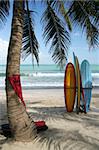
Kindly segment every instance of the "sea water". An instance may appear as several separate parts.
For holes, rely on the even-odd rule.
[[[32,89],[32,88],[36,89],[43,88],[41,89],[46,88],[63,88],[64,84],[64,79],[65,67],[62,69],[61,69],[56,65],[51,65],[46,64],[42,65],[38,65],[40,66],[34,65],[34,67],[31,65],[21,65],[20,68],[21,84],[23,89]],[[91,65],[92,81],[93,86],[95,87],[99,87],[99,65]],[[4,65],[0,65],[0,88],[5,88],[5,76],[6,66]]]

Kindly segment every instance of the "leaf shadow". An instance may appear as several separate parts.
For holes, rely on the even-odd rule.
[[[94,134],[92,137],[89,133],[89,135],[82,132],[81,131],[79,127],[81,125],[85,131],[85,133],[87,129],[90,130],[90,128],[96,128],[97,131],[99,128],[99,116],[98,112],[93,113],[83,114],[80,113],[79,115],[75,113],[75,111],[71,113],[67,113],[64,107],[32,107],[32,111],[29,112],[31,116],[32,116],[34,120],[45,120],[48,125],[48,130],[39,134],[36,140],[39,142],[42,149],[45,147],[46,150],[48,149],[49,150],[53,149],[56,150],[65,150],[69,149],[70,150],[79,147],[79,149],[87,149],[85,148],[92,150],[90,149],[98,150],[99,148],[99,139],[96,138]],[[72,129],[68,127],[68,130],[66,125],[71,125],[73,126],[73,124],[77,124],[77,127]],[[63,120],[64,121],[63,128],[60,128],[61,120]],[[53,128],[50,123],[52,122],[55,124]],[[59,127],[56,127],[57,126]],[[65,127],[66,126],[66,129]]]
[[[55,150],[71,150],[75,148],[76,150],[79,146],[79,149],[87,149],[87,148],[91,150],[97,150],[99,149],[99,145],[94,142],[96,139],[89,136],[84,136],[81,134],[80,134],[78,130],[70,131],[65,131],[64,133],[64,130],[60,130],[55,128],[51,129],[48,129],[47,131],[40,134],[39,135],[36,140],[40,143],[40,146],[42,150],[44,149],[44,145],[45,147],[45,149],[48,150],[54,149]]]
[[[2,145],[5,144],[8,139],[6,138],[2,139],[4,138],[1,139],[0,137],[0,150],[2,149]]]
[[[87,130],[89,127],[93,127],[97,129],[98,132],[99,126],[99,112],[95,110],[94,109],[94,114],[91,110],[91,113],[85,114],[81,114],[77,115],[75,112],[69,113],[66,112],[65,107],[29,107],[31,108],[29,112],[29,113],[33,118],[34,122],[36,120],[45,120],[48,125],[48,130],[45,131],[38,134],[37,139],[36,137],[35,142],[39,143],[39,145],[41,148],[41,150],[44,150],[44,146],[46,150],[53,150],[51,149],[58,150],[71,150],[75,148],[76,150],[79,146],[79,149],[83,149],[98,150],[99,148],[99,138],[98,140],[95,136],[93,137],[90,135],[82,134],[82,132],[80,132],[80,128],[70,129],[65,128],[65,124],[68,122],[73,125],[73,123],[82,124],[83,128]],[[0,140],[0,150],[2,149],[2,145],[7,141],[5,140]],[[64,120],[64,124],[64,128],[60,128],[61,120]],[[55,126],[51,126],[50,122],[54,122],[55,124]],[[58,122],[59,124],[57,124]],[[3,105],[2,106],[3,108]],[[56,127],[57,126],[59,127]]]
[[[6,104],[2,103],[0,103],[0,125],[4,123],[8,123],[7,110]]]

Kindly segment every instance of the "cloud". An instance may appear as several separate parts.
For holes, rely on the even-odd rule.
[[[39,64],[53,64],[54,63],[51,58],[51,55],[46,52],[42,51],[40,51],[39,56]],[[32,58],[33,57],[29,56],[23,61],[21,58],[21,64],[32,64]],[[36,65],[36,60],[34,59],[35,60],[34,62]]]
[[[0,64],[6,64],[7,53],[8,47],[9,42],[4,40],[0,38],[0,56],[1,54],[0,60]]]
[[[47,52],[45,53],[44,51],[39,53],[40,63],[43,64],[49,64],[52,63],[50,64],[54,63],[51,58],[51,55]]]
[[[79,37],[80,35],[80,33],[78,32],[74,32],[74,34],[72,34],[76,37]]]

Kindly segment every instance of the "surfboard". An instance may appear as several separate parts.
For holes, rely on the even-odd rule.
[[[81,64],[81,71],[82,85],[84,91],[84,95],[86,103],[86,112],[88,112],[90,107],[91,98],[92,94],[92,79],[90,65],[88,61],[87,60],[83,60],[83,62]]]
[[[80,110],[86,113],[86,104],[84,96],[84,92],[82,86],[82,81],[81,77],[80,66],[78,66],[79,67],[80,81],[80,91],[78,90],[78,86],[76,87],[77,90],[75,91],[79,92],[78,91],[81,92],[80,96],[82,97],[83,107],[84,105],[83,109]],[[74,64],[76,75],[76,77],[77,78],[77,73],[78,75],[77,66],[76,65],[77,65],[76,60],[77,59],[78,60],[77,56],[76,58],[74,51],[73,53]],[[77,79],[76,80],[76,85],[78,85],[78,81]],[[78,97],[78,93],[77,92],[77,97]],[[81,102],[80,100],[80,104],[81,106]],[[79,62],[78,63],[79,65]],[[81,98],[80,97],[80,99],[81,99]],[[76,99],[76,101],[77,101],[77,100]]]
[[[81,100],[80,104],[82,112],[86,113],[86,103],[84,95],[84,90],[82,86],[82,82],[81,75],[80,73],[81,86]]]
[[[77,83],[76,81],[77,85],[77,99],[76,110],[78,114],[80,110],[80,104],[81,90],[81,84],[80,71],[79,62],[77,56],[75,56],[76,60],[75,59],[76,65],[76,79]]]
[[[76,70],[76,57],[74,51],[73,54],[73,56],[74,66]]]
[[[67,112],[72,112],[74,107],[76,92],[76,78],[74,66],[72,63],[68,63],[65,70],[64,83],[64,95],[66,108]]]

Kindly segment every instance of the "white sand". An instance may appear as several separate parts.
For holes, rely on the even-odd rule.
[[[76,112],[71,113],[67,113],[64,106],[65,106],[64,101],[64,94],[62,89],[46,89],[42,90],[23,90],[23,95],[27,106],[27,110],[30,114],[33,117],[34,121],[39,120],[45,120],[47,125],[48,125],[48,130],[43,132],[39,134],[35,141],[28,143],[15,142],[10,139],[8,140],[2,135],[0,135],[0,150],[52,150],[99,150],[99,97],[98,93],[93,92],[93,97],[91,103],[91,110],[86,114],[81,113],[77,116]],[[6,103],[5,92],[2,90],[0,90],[0,124],[7,123]]]

